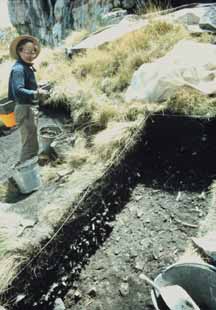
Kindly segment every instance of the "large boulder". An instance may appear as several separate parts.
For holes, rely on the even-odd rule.
[[[211,6],[202,17],[200,20],[199,24],[202,29],[209,30],[216,32],[216,5],[212,6]]]
[[[199,90],[202,93],[208,95],[216,93],[216,75],[214,69],[216,65],[216,46],[211,44],[194,42],[189,40],[182,40],[176,44],[176,45],[168,54],[163,57],[158,59],[151,63],[144,63],[133,75],[131,83],[126,92],[125,99],[128,102],[138,101],[149,102],[159,102],[164,101],[175,95],[176,91],[185,86]]]

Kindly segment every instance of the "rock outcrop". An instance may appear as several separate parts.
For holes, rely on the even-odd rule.
[[[102,16],[115,8],[120,8],[130,10],[134,8],[137,2],[133,0],[115,0],[111,1],[107,0],[74,0],[76,1],[64,0],[8,0],[9,15],[12,23],[16,28],[20,34],[29,33],[36,36],[45,43],[52,44],[50,45],[56,44],[63,38],[69,29],[79,29],[84,27],[89,29],[92,31],[96,30],[96,25],[102,21]],[[145,0],[139,0],[140,6]]]
[[[20,34],[29,33],[36,36],[44,42],[44,43],[53,44],[55,38],[61,39],[67,28],[71,28],[73,25],[73,21],[72,16],[69,12],[71,11],[71,1],[69,0],[9,0],[8,5],[11,22],[16,28]]]
[[[24,34],[28,33],[36,36],[43,42],[53,45],[57,45],[66,34],[68,30],[75,29],[86,28],[92,31],[96,30],[98,24],[102,24],[107,17],[107,13],[118,8],[118,9],[125,10],[129,13],[141,8],[148,3],[148,0],[70,0],[8,0],[9,15],[12,23],[20,34]],[[188,4],[195,1],[173,0],[172,2],[174,6],[187,3]],[[165,4],[168,1],[164,1]]]

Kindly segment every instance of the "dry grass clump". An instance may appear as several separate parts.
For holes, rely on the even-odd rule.
[[[0,291],[1,293],[5,291],[9,286],[12,282],[20,269],[20,268],[26,261],[26,257],[23,256],[18,254],[10,254],[6,255],[0,259]]]
[[[90,148],[89,150],[86,146],[86,141],[85,137],[80,134],[76,139],[75,144],[72,150],[66,153],[66,161],[69,166],[75,169],[77,169],[83,165],[88,159],[90,156]]]
[[[138,125],[138,123],[136,122],[110,122],[108,125],[107,129],[104,130],[100,132],[94,137],[93,142],[93,147],[94,151],[100,159],[104,160],[108,160],[110,161],[115,157],[116,153],[119,153],[127,143],[130,137],[131,137]]]
[[[37,79],[40,80],[47,80],[53,84],[62,85],[63,85],[68,82],[68,80],[72,75],[71,68],[71,64],[70,60],[66,58],[63,50],[57,48],[53,50],[49,48],[42,48],[42,50],[39,56],[35,62],[36,67],[38,68],[37,73]]]
[[[72,106],[78,101],[82,98],[82,91],[81,93],[78,87],[77,89],[77,83],[73,84],[73,80],[71,78],[70,82],[72,83],[67,83],[64,85],[56,85],[51,92],[50,98],[46,101],[46,105],[55,108],[63,107],[67,109],[70,111]]]
[[[57,174],[57,168],[50,165],[46,165],[40,168],[43,181],[43,183],[47,184],[48,183],[56,178]]]
[[[71,117],[72,117],[75,128],[82,128],[88,126],[92,123],[93,114],[96,108],[96,104],[94,100],[92,99],[92,95],[87,90],[86,92],[82,90],[83,91],[78,92],[76,96],[73,101],[73,102],[70,103]]]
[[[53,203],[48,204],[43,210],[41,210],[39,217],[40,221],[50,225],[53,227],[54,227],[59,224],[64,217],[68,210],[67,206],[57,204]],[[58,216],[55,215],[59,214],[58,215]]]
[[[6,201],[8,191],[8,187],[6,183],[2,183],[1,185],[0,183],[0,201],[2,202]]]
[[[202,43],[206,43],[215,44],[215,35],[213,33],[209,33],[205,32],[200,35],[198,36],[192,36],[192,38],[196,40],[198,42]]]
[[[176,92],[176,94],[166,101],[166,105],[169,110],[176,113],[194,116],[213,117],[216,115],[216,99],[214,98],[209,98],[208,96],[204,95],[200,92],[198,90],[188,87],[185,86]]]
[[[169,0],[151,0],[146,2],[146,1],[141,0],[137,0],[135,1],[137,8],[137,14],[141,14],[139,15],[146,14],[155,13],[155,14],[164,9],[167,9],[171,7],[171,1]]]
[[[128,121],[135,121],[141,117],[142,119],[145,116],[147,108],[144,103],[140,102],[133,102],[135,103],[127,104],[125,107],[124,119]]]
[[[106,100],[101,102],[97,105],[97,109],[95,112],[93,116],[93,121],[97,126],[98,124],[98,128],[103,129],[105,129],[107,126],[109,121],[116,119],[119,117],[119,107],[113,104],[112,102]]]

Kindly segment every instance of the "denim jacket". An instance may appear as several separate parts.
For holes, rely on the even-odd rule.
[[[20,59],[18,59],[12,68],[9,79],[8,92],[8,99],[15,101],[20,104],[34,104],[34,96],[36,93],[37,88],[37,84],[34,72],[34,68]]]

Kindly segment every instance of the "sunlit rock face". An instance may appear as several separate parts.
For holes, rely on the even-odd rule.
[[[10,18],[12,23],[17,29],[20,34],[24,34],[28,33],[36,36],[40,39],[45,43],[52,44],[54,43],[54,37],[57,35],[61,37],[65,32],[67,28],[71,28],[73,25],[73,21],[71,13],[71,7],[72,5],[70,0],[8,0],[8,6]]]
[[[9,15],[12,23],[17,29],[20,34],[26,34],[26,33],[34,35],[39,38],[42,42],[53,45],[57,45],[66,34],[68,30],[86,28],[92,31],[96,30],[98,25],[103,21],[103,16],[109,12],[116,9],[126,10],[129,13],[133,12],[147,4],[148,0],[15,0],[8,0]],[[178,0],[173,0],[173,4],[174,6],[187,3],[188,4],[194,2],[194,0],[190,1]]]
[[[52,45],[58,42],[64,37],[68,30],[73,29],[87,28],[92,31],[96,30],[98,24],[101,22],[103,15],[108,13],[113,9],[124,9],[130,11],[136,8],[137,4],[140,6],[144,5],[145,0],[68,0],[8,0],[9,15],[12,23],[17,29],[20,34],[24,34],[29,33],[38,37],[41,41]]]

